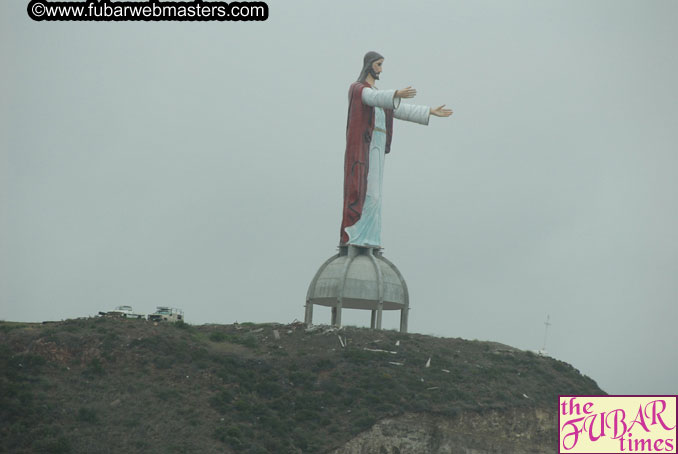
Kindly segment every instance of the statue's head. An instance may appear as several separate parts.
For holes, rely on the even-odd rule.
[[[360,73],[358,80],[360,82],[365,82],[368,74],[370,74],[375,80],[379,80],[379,74],[381,71],[381,65],[384,59],[384,57],[378,53],[373,51],[370,51],[365,54],[363,63],[363,67]]]

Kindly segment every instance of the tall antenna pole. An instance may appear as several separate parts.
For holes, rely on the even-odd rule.
[[[544,341],[542,349],[542,352],[546,353],[546,346],[547,338],[548,328],[551,324],[549,321],[550,317],[551,316],[547,314],[547,317],[545,323],[544,321],[545,326],[545,330]]]

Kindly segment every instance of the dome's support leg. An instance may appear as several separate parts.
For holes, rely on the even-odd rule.
[[[370,325],[371,329],[375,329],[376,325],[376,310],[371,310],[371,321]]]
[[[310,300],[307,299],[306,303],[305,316],[305,323],[308,328],[312,325],[313,313],[313,305]]]
[[[332,307],[332,310],[331,325],[337,327],[341,327],[341,320],[342,304],[340,303],[336,305],[338,306]]]
[[[408,319],[409,307],[405,307],[401,310],[400,331],[402,333],[407,333],[408,331]]]

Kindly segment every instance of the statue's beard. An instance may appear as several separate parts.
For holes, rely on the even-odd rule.
[[[379,74],[378,74],[372,69],[370,69],[369,72],[372,77],[376,80],[379,80]]]

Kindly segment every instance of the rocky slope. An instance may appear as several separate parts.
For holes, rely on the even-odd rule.
[[[302,324],[222,325],[153,324],[145,321],[96,318],[45,324],[0,323],[0,452],[99,453],[139,452],[148,453],[421,453],[552,453],[556,445],[556,404],[558,394],[602,394],[596,383],[566,363],[494,343],[352,328],[336,330],[324,326],[308,331]]]
[[[419,413],[409,413],[399,416],[378,421],[373,427],[355,437],[341,447],[332,451],[331,454],[462,454],[552,454],[558,445],[554,435],[557,424],[557,417],[554,411],[538,409],[517,410],[488,411],[481,414],[470,411],[453,417]]]

